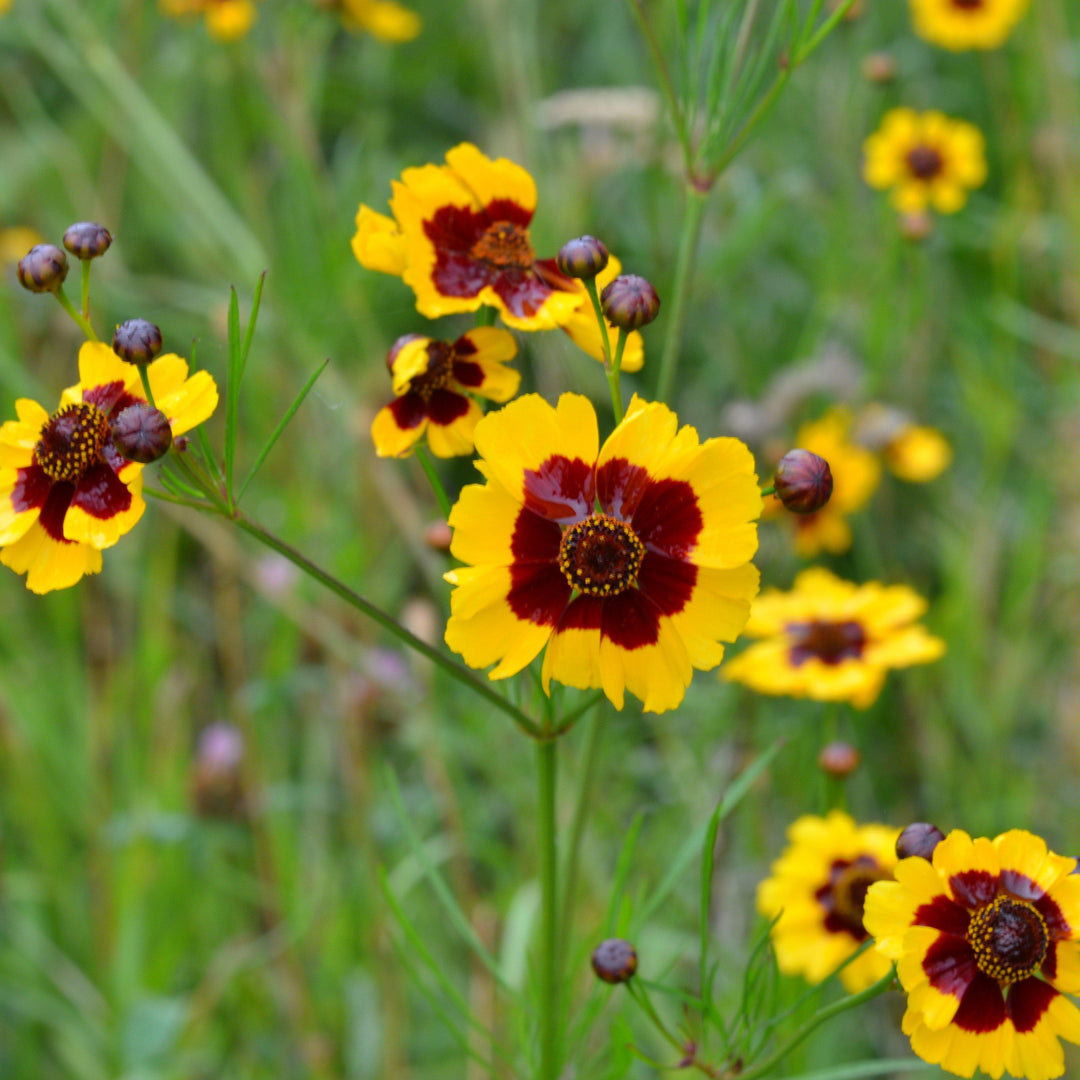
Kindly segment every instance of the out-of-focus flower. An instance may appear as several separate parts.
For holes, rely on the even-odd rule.
[[[825,818],[809,815],[801,817],[788,828],[788,846],[771,868],[771,876],[758,886],[757,909],[769,919],[776,919],[772,929],[772,939],[779,969],[786,974],[800,975],[813,984],[822,982],[870,937],[863,925],[863,904],[869,887],[875,882],[890,879],[896,860],[894,845],[899,829],[879,824],[859,825],[845,813],[835,809]],[[869,949],[839,972],[841,981],[849,992],[859,992],[887,974],[892,961]]]
[[[351,30],[366,32],[379,39],[391,43],[401,43],[409,41],[418,36],[422,29],[422,20],[415,12],[391,0],[315,0],[319,6],[338,13],[346,27]]]
[[[101,571],[101,550],[113,545],[136,524],[146,507],[141,496],[143,465],[124,458],[112,443],[111,423],[129,405],[146,401],[137,369],[118,358],[105,344],[87,341],[79,353],[80,382],[62,392],[59,409],[51,415],[30,398],[16,401],[17,420],[6,422],[0,430],[0,561],[27,578],[27,587],[38,594],[73,585],[84,575]],[[167,416],[174,436],[208,419],[219,397],[213,379],[204,371],[188,377],[188,365],[181,357],[168,353],[146,369],[158,408]]]
[[[203,15],[208,32],[219,41],[233,41],[247,34],[257,17],[253,0],[159,0],[159,8],[163,13],[173,16],[188,16]]]
[[[881,473],[881,464],[876,456],[851,441],[852,414],[845,408],[837,407],[830,410],[820,420],[801,426],[794,441],[797,446],[827,460],[833,481],[832,493],[828,502],[820,509],[812,513],[784,515],[795,532],[795,549],[802,557],[813,557],[823,550],[838,555],[851,547],[852,533],[846,517],[863,508],[878,485]],[[775,513],[783,511],[781,501],[775,496],[767,500],[766,507]]]
[[[858,708],[868,707],[878,697],[888,669],[929,662],[943,655],[946,645],[916,622],[926,609],[926,601],[904,585],[887,587],[875,582],[859,585],[843,581],[823,568],[811,568],[799,574],[791,592],[769,589],[754,601],[745,634],[766,639],[750,647],[723,667],[721,675],[728,680],[744,683],[759,692],[829,701],[849,701]]]
[[[0,229],[0,267],[5,269],[9,266],[17,264],[33,247],[44,242],[42,236],[35,230],[28,227],[17,226]],[[1,6],[5,0],[0,0]]]
[[[1030,0],[909,0],[915,31],[928,42],[955,51],[974,49],[995,49],[1003,44],[1029,7]]]
[[[720,663],[724,646],[741,632],[758,586],[758,572],[750,561],[757,548],[756,523],[762,502],[749,449],[735,438],[711,438],[701,444],[693,427],[679,427],[675,414],[662,404],[633,399],[622,422],[600,448],[595,409],[585,397],[568,393],[553,407],[537,395],[526,395],[482,419],[474,434],[486,485],[466,485],[451,514],[452,554],[467,565],[445,575],[454,586],[445,641],[475,669],[497,664],[490,677],[503,678],[518,672],[545,649],[541,678],[546,691],[552,678],[575,688],[600,688],[621,709],[626,689],[641,699],[646,711],[659,712],[678,706],[695,669],[708,670]]]
[[[918,483],[931,481],[941,474],[952,461],[952,449],[944,436],[934,428],[915,424],[904,412],[878,403],[871,403],[862,410],[855,421],[853,437],[859,444],[879,454],[888,468],[902,480]]]
[[[549,329],[569,319],[585,297],[582,285],[561,275],[553,259],[537,259],[528,232],[536,204],[536,186],[528,172],[506,158],[490,159],[472,145],[465,142],[447,152],[445,165],[426,165],[404,170],[400,181],[392,182],[391,218],[361,204],[356,220],[357,230],[351,245],[362,266],[400,276],[415,292],[419,312],[429,318],[477,310],[485,305],[497,308],[507,325],[524,330]]]
[[[891,189],[892,204],[902,213],[915,214],[930,207],[941,213],[954,213],[963,207],[969,191],[983,185],[987,174],[983,136],[976,126],[964,121],[952,119],[937,111],[918,113],[908,108],[895,108],[886,114],[878,130],[864,142],[864,178],[869,185],[880,190]]]
[[[1080,991],[1080,877],[1072,874],[1077,860],[1052,853],[1041,838],[1016,828],[991,840],[955,830],[933,848],[932,862],[920,857],[903,859],[894,869],[895,881],[872,884],[866,898],[864,920],[880,954],[897,963],[897,975],[909,999],[902,1025],[916,1055],[949,1071],[969,1078],[976,1069],[998,1078],[1005,1072],[1032,1080],[1050,1080],[1065,1073],[1061,1039],[1080,1043],[1080,1010],[1063,995]]]
[[[378,456],[405,456],[425,434],[432,452],[441,458],[470,454],[473,449],[473,432],[483,413],[469,393],[504,403],[517,392],[521,374],[505,365],[518,351],[512,335],[506,330],[490,327],[477,327],[450,343],[413,334],[398,339],[386,359],[393,378],[394,401],[377,413],[371,431]]]

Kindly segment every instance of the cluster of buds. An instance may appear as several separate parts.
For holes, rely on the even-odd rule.
[[[638,275],[626,274],[615,278],[600,293],[600,304],[604,317],[614,326],[623,330],[635,330],[653,321],[659,313],[660,301],[656,290],[648,280]],[[569,241],[561,247],[556,256],[556,263],[561,273],[570,278],[591,281],[605,269],[609,261],[609,253],[603,242],[592,236],[586,235]]]
[[[63,248],[53,244],[45,243],[35,245],[17,264],[17,274],[20,284],[29,291],[37,293],[58,292],[66,279],[69,267],[67,252],[82,261],[87,262],[104,254],[112,244],[112,237],[108,229],[96,223],[80,222],[67,227],[62,238]]]

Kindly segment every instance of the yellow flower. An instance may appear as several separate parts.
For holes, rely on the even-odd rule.
[[[797,819],[788,830],[789,845],[772,867],[771,876],[760,884],[757,893],[757,909],[769,919],[777,919],[772,928],[772,940],[779,968],[784,974],[801,975],[813,985],[823,981],[870,937],[863,925],[863,905],[867,890],[876,881],[891,879],[896,860],[895,843],[900,830],[879,824],[858,825],[846,814],[836,809],[824,818],[808,815]],[[849,992],[859,992],[884,976],[891,968],[891,960],[869,949],[839,972],[841,981]]]
[[[956,51],[971,49],[995,49],[1002,45],[1027,10],[1030,0],[909,0],[916,32],[928,42]]]
[[[953,213],[962,208],[967,198],[967,192],[982,185],[987,175],[983,136],[976,127],[964,121],[951,119],[936,111],[918,113],[908,108],[896,108],[886,114],[878,130],[864,142],[864,179],[875,189],[892,189],[891,199],[895,208],[905,214],[919,213],[929,206],[942,213]]]
[[[372,435],[378,456],[403,456],[410,453],[425,432],[432,452],[441,458],[473,453],[473,432],[482,414],[478,405],[468,397],[466,391],[502,403],[516,394],[521,374],[504,365],[516,355],[517,347],[512,335],[506,330],[490,327],[477,327],[450,343],[412,334],[398,339],[387,358],[393,380],[395,400],[378,413],[372,425]]]
[[[346,28],[364,31],[381,40],[391,43],[401,43],[409,41],[418,36],[422,28],[422,21],[416,13],[392,0],[319,0],[326,6],[339,11]]]
[[[577,688],[600,688],[621,709],[626,689],[642,700],[646,711],[659,712],[678,706],[695,669],[712,670],[746,623],[759,574],[750,561],[757,548],[756,523],[762,503],[750,451],[735,438],[713,438],[703,442],[664,405],[633,399],[624,419],[600,447],[595,410],[587,398],[567,392],[554,408],[536,394],[526,395],[479,421],[474,436],[486,485],[466,485],[448,520],[454,531],[450,552],[467,565],[445,575],[454,586],[446,643],[476,669],[496,664],[491,678],[512,676],[545,650],[541,678],[546,692],[552,679]]]
[[[916,425],[910,418],[900,411],[878,403],[872,403],[863,409],[856,420],[854,438],[859,444],[881,455],[885,464],[894,475],[907,482],[918,483],[928,482],[938,477],[952,462],[952,449],[944,435],[932,427]]]
[[[138,522],[146,506],[141,495],[143,466],[122,457],[112,444],[110,423],[125,407],[145,400],[137,367],[122,360],[105,344],[87,342],[79,351],[80,382],[62,392],[59,409],[51,415],[30,398],[16,401],[17,420],[5,422],[0,431],[0,563],[27,575],[27,588],[41,594],[75,584],[83,575],[101,571],[101,551],[113,545]],[[213,379],[204,371],[188,377],[188,363],[174,353],[160,357],[146,369],[158,409],[168,418],[174,437],[206,420],[217,406],[218,394]]]
[[[1080,877],[1073,873],[1077,860],[1053,854],[1041,838],[1016,828],[991,840],[955,830],[935,847],[931,862],[918,856],[901,860],[895,868],[895,881],[872,884],[865,900],[864,922],[882,956],[897,962],[897,974],[909,1000],[902,1027],[917,1055],[951,1072],[968,1078],[978,1069],[997,1079],[1005,1072],[1032,1080],[1050,1080],[1065,1073],[1061,1039],[1080,1044],[1080,1010],[1062,994],[1080,991]]]
[[[904,585],[887,587],[875,582],[859,585],[843,581],[822,568],[811,568],[798,575],[792,591],[768,590],[755,600],[745,632],[748,636],[763,638],[725,666],[721,673],[725,679],[746,684],[758,692],[828,701],[848,701],[857,708],[869,707],[879,695],[887,670],[933,661],[945,652],[945,642],[928,634],[916,621],[926,610],[926,601]]]
[[[392,182],[391,218],[361,205],[356,219],[357,231],[352,240],[353,251],[362,266],[399,276],[415,291],[418,311],[427,318],[478,310],[485,305],[497,308],[505,324],[521,330],[549,329],[567,322],[581,305],[584,293],[579,284],[562,276],[552,259],[537,259],[528,232],[536,204],[536,187],[530,174],[506,158],[490,159],[472,145],[465,142],[447,152],[445,165],[426,165],[404,170],[400,181]]]
[[[45,242],[43,237],[32,228],[21,226],[0,229],[0,267],[14,266],[36,245]],[[0,0],[0,12],[4,1]]]
[[[254,24],[256,13],[253,0],[159,0],[159,9],[167,15],[176,16],[204,15],[208,32],[219,41],[232,41],[244,36]]]

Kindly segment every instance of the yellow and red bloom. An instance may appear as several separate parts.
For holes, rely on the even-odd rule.
[[[474,311],[485,305],[497,308],[507,325],[523,330],[553,329],[571,317],[585,294],[579,284],[561,275],[553,259],[537,259],[528,232],[536,204],[536,186],[526,170],[505,158],[490,159],[474,146],[465,142],[447,152],[445,165],[431,164],[408,169],[392,184],[391,219],[362,204],[356,219],[357,230],[351,245],[362,266],[398,275],[415,291],[418,311],[429,318]]]
[[[847,814],[835,809],[824,818],[806,814],[788,828],[789,845],[771,868],[771,876],[757,887],[757,909],[773,922],[771,935],[778,966],[783,973],[802,976],[813,985],[826,979],[870,937],[863,925],[863,905],[867,891],[874,882],[891,879],[896,860],[895,842],[900,830],[880,824],[859,825]],[[856,993],[882,978],[891,968],[891,960],[869,949],[842,969],[839,976],[846,989]]]
[[[915,622],[926,610],[926,601],[904,585],[887,587],[875,582],[859,585],[844,581],[822,568],[811,568],[799,574],[790,593],[771,588],[755,600],[745,632],[749,636],[763,638],[726,665],[721,674],[725,679],[743,683],[758,692],[828,701],[847,701],[859,708],[868,707],[879,695],[887,670],[933,661],[943,655],[946,645]]]
[[[750,450],[734,438],[712,438],[703,442],[664,405],[634,398],[622,422],[600,447],[595,409],[585,397],[567,392],[554,408],[537,395],[526,395],[484,418],[476,428],[477,466],[488,483],[465,486],[448,520],[454,531],[450,552],[467,565],[445,575],[454,586],[445,641],[475,669],[497,664],[490,677],[502,679],[519,671],[545,649],[541,678],[546,692],[552,679],[577,688],[600,688],[621,709],[626,689],[642,700],[646,711],[659,712],[678,706],[695,669],[709,670],[721,662],[724,642],[733,641],[746,623],[759,574],[750,561],[757,548],[756,520],[762,504]]]
[[[878,130],[866,139],[864,145],[864,179],[874,189],[892,189],[891,200],[896,209],[905,214],[917,214],[931,207],[941,213],[955,213],[964,206],[968,191],[979,187],[985,182],[987,170],[983,135],[975,126],[964,121],[952,119],[937,111],[918,113],[908,108],[895,108],[886,114]]]
[[[954,51],[973,49],[996,49],[1004,43],[1027,10],[1031,0],[909,0],[915,31],[926,41]]]
[[[113,545],[138,522],[146,506],[141,495],[143,466],[123,458],[112,444],[110,423],[128,405],[145,401],[138,370],[115,355],[106,345],[87,342],[79,353],[80,382],[63,392],[58,410],[51,415],[30,398],[16,401],[17,418],[0,428],[0,562],[27,577],[27,587],[40,594],[75,584],[83,575],[101,571],[101,551]],[[157,407],[167,416],[174,436],[208,419],[219,397],[213,379],[205,371],[189,376],[187,362],[170,353],[159,358],[147,370]]]
[[[482,415],[479,406],[468,396],[470,392],[497,402],[507,402],[517,391],[521,374],[505,365],[517,354],[516,342],[508,331],[491,327],[477,327],[450,343],[412,334],[399,338],[386,359],[393,379],[394,401],[377,414],[370,430],[378,456],[405,456],[425,434],[433,453],[442,458],[472,453],[473,432]]]
[[[166,14],[173,16],[203,15],[208,32],[219,41],[232,41],[244,36],[254,24],[256,13],[253,0],[159,0],[160,9]]]
[[[1031,1080],[1050,1080],[1065,1072],[1061,1039],[1080,1043],[1080,1010],[1062,994],[1080,992],[1080,876],[1073,874],[1077,860],[1053,854],[1041,838],[1016,828],[991,840],[954,830],[934,848],[931,862],[917,856],[899,861],[893,882],[874,883],[867,895],[863,920],[883,956],[897,962],[897,974],[909,1000],[902,1027],[919,1057],[967,1078],[979,1069],[997,1079],[1004,1072]]]
[[[338,12],[346,28],[366,32],[383,41],[390,43],[401,43],[409,41],[418,36],[422,28],[422,22],[418,14],[392,0],[315,0],[322,6]]]

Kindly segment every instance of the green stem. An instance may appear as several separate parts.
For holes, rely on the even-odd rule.
[[[610,344],[606,321],[603,315],[598,289],[595,278],[584,279],[584,285],[591,301],[600,330],[600,338],[604,364],[606,368],[610,367],[611,359]]]
[[[674,382],[687,306],[703,219],[709,192],[689,182],[686,191],[686,201],[678,252],[672,304],[657,383],[656,400],[663,402],[668,401]]]
[[[561,1069],[560,1022],[560,958],[555,799],[557,772],[557,741],[550,739],[537,743],[538,827],[539,864],[541,887],[541,951],[539,969],[539,1061],[538,1080],[557,1080]]]
[[[776,490],[774,485],[769,486],[761,490],[761,494],[763,498],[774,495]]]
[[[416,457],[424,471],[435,495],[444,518],[448,519],[451,511],[451,505],[450,500],[432,461],[424,447],[417,445],[416,450]]]
[[[59,286],[53,294],[66,312],[80,328],[87,340],[98,343],[98,338],[87,318],[78,312],[68,298],[62,286]]]
[[[601,722],[597,715],[592,715],[586,723],[585,746],[582,752],[583,759],[569,835],[566,846],[562,891],[561,922],[563,926],[569,925],[577,879],[581,843],[591,800],[591,794],[596,770]]]
[[[81,312],[84,319],[89,320],[89,292],[92,260],[84,258],[81,262]]]
[[[615,355],[608,372],[608,378],[615,422],[617,425],[623,418],[624,412],[621,393],[620,382],[621,365],[623,353],[628,334],[620,327],[617,332],[617,342]]]
[[[476,313],[476,326],[494,326],[496,319],[497,309],[489,306],[481,306]]]
[[[663,1038],[679,1052],[684,1053],[686,1049],[686,1044],[671,1032],[652,1004],[643,986],[638,979],[633,978],[626,983],[627,990],[631,997],[651,1021]]]
[[[156,408],[156,404],[154,398],[151,388],[148,374],[147,365],[141,364],[138,367],[141,383],[147,398],[147,401],[151,407]]]

